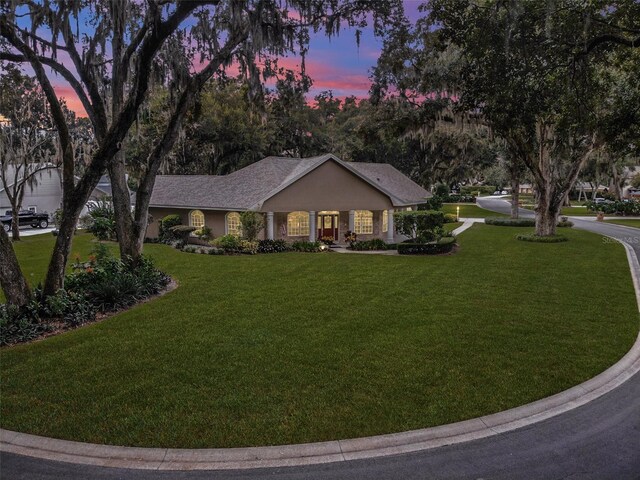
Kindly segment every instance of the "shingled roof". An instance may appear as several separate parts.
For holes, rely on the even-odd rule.
[[[204,175],[159,175],[156,180],[150,207],[177,207],[222,210],[259,210],[264,202],[322,164],[328,161],[336,162],[388,196],[394,206],[406,206],[420,203],[431,194],[390,165],[378,163],[345,162],[331,154],[306,158],[268,157],[233,173],[224,176]]]

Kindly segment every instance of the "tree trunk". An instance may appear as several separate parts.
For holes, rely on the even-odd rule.
[[[112,160],[109,165],[109,173],[111,181],[117,238],[119,246],[121,259],[128,262],[137,263],[142,249],[138,248],[136,239],[137,235],[135,230],[134,221],[132,217],[130,195],[127,184],[125,158],[124,152],[120,151]]]
[[[12,206],[12,241],[20,241],[19,218],[19,210],[16,208]]]
[[[512,199],[511,200],[511,218],[515,219],[519,219],[519,187],[520,185],[519,176],[512,171],[511,180]]]
[[[0,262],[0,285],[5,295],[7,302],[14,305],[22,306],[27,304],[31,298],[31,291],[27,282],[22,272],[14,250],[10,240],[4,229],[0,229],[0,252],[2,259]]]

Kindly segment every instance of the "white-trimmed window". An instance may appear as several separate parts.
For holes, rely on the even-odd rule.
[[[242,228],[240,218],[240,214],[237,212],[229,212],[226,216],[226,234],[232,235],[240,237],[242,234]]]
[[[310,231],[309,224],[309,213],[304,211],[295,211],[297,212],[292,212],[287,215],[287,230],[288,236],[308,236]]]
[[[382,232],[388,232],[388,210],[383,210],[382,213]]]
[[[194,210],[190,212],[189,217],[189,222],[190,226],[200,229],[205,226],[205,217],[202,211],[198,210]]]
[[[356,234],[373,234],[373,212],[368,210],[356,210],[354,220],[354,228]]]

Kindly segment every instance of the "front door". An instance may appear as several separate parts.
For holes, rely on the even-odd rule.
[[[319,213],[318,232],[318,239],[321,239],[325,237],[333,238],[334,242],[338,240],[338,223],[339,217],[338,213]]]

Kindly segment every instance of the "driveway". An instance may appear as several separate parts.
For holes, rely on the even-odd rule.
[[[27,237],[42,234],[47,234],[45,233],[51,234],[52,231],[55,230],[55,227],[50,227],[43,229],[37,228],[28,227],[24,228],[20,228],[20,236],[23,237]],[[9,231],[9,236],[11,236],[11,234]]]

